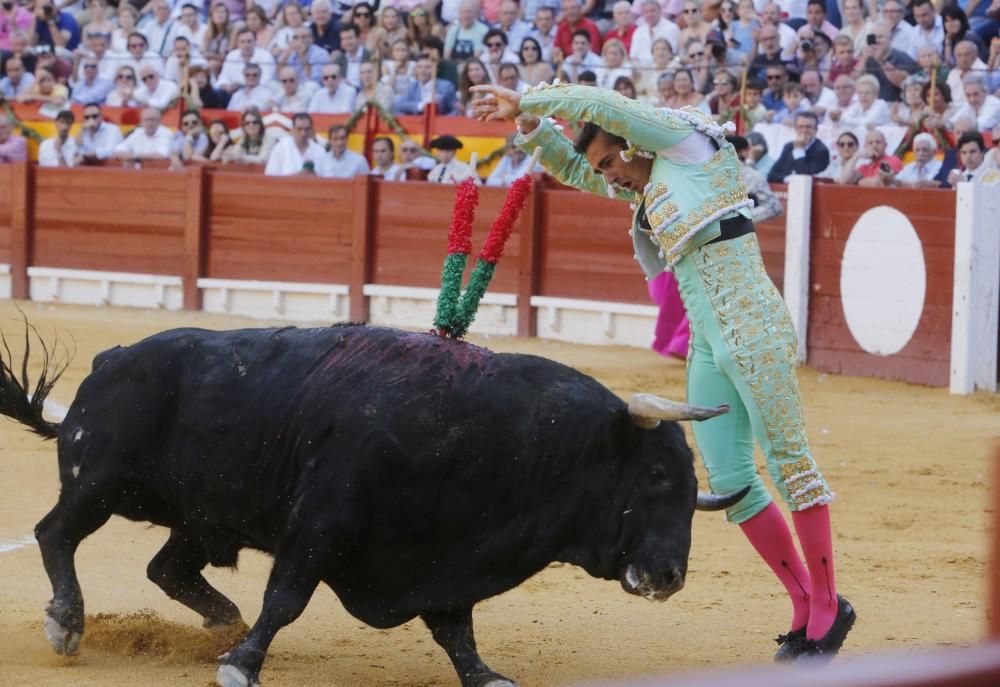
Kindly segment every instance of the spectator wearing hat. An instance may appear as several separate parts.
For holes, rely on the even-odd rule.
[[[367,160],[361,155],[348,149],[348,131],[344,125],[335,125],[329,129],[329,154],[326,166],[319,172],[322,177],[347,178],[368,174],[369,168]]]
[[[406,114],[419,114],[423,112],[426,105],[434,98],[438,114],[449,115],[454,112],[456,101],[456,93],[454,85],[447,81],[434,77],[434,68],[432,60],[426,56],[422,56],[415,62],[414,75],[405,95],[395,99],[395,109],[397,113]]]
[[[43,167],[71,167],[75,165],[76,155],[76,141],[68,135],[75,120],[72,111],[65,110],[58,113],[55,119],[56,136],[43,140],[39,147],[38,156],[38,166]]]
[[[287,176],[300,175],[313,176],[319,174],[328,162],[329,155],[322,145],[316,140],[312,118],[307,113],[298,113],[293,116],[293,127],[290,135],[283,138],[274,145],[270,152],[265,169],[265,175],[274,176]]]
[[[433,183],[456,183],[466,178],[469,170],[467,164],[455,159],[456,151],[463,148],[463,143],[452,135],[443,135],[433,140],[430,145],[431,149],[435,151],[438,162],[430,171],[427,180]]]
[[[119,127],[108,122],[104,121],[100,103],[88,103],[83,108],[83,121],[75,140],[76,156],[75,165],[92,164],[111,157],[116,146],[124,140]]]

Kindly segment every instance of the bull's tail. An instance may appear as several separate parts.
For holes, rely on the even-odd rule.
[[[0,413],[29,427],[32,431],[46,439],[56,438],[60,424],[47,421],[43,416],[43,408],[47,396],[67,367],[73,354],[56,339],[51,348],[46,344],[35,327],[24,316],[24,352],[19,371],[15,371],[15,360],[5,337],[0,332]],[[31,384],[28,375],[28,364],[32,336],[37,340],[42,352],[41,369],[30,393]]]

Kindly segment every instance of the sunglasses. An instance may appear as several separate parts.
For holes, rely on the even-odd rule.
[[[143,50],[146,46],[145,44],[135,43],[130,43],[126,46],[130,49],[143,48]]]
[[[767,75],[767,80],[770,81],[779,80],[783,78],[783,75]]]
[[[262,124],[261,120],[251,119],[247,119],[242,122],[243,126],[252,125],[260,125]]]
[[[323,75],[321,80],[328,81],[334,81],[339,79],[340,77],[337,75]]]
[[[134,76],[130,74],[123,73],[121,74],[116,75],[116,79],[121,80],[134,80]]]
[[[85,69],[97,69],[97,65],[95,64],[84,64],[83,67]]]
[[[244,74],[245,79],[246,78],[258,78],[261,76],[260,73],[250,72]]]
[[[140,78],[144,82],[150,81],[156,78],[156,76],[152,74],[149,74]]]
[[[492,41],[487,43],[487,47],[491,47],[496,48],[503,47],[503,43],[499,41]]]
[[[100,119],[100,114],[84,114],[83,118],[86,120],[95,120]]]
[[[198,120],[188,120],[182,122],[182,126],[187,127],[191,127],[195,126],[199,124]]]
[[[843,141],[837,141],[837,147],[856,147],[857,145],[856,143],[850,140]]]
[[[695,52],[689,53],[688,57],[691,58],[696,58],[704,56],[704,52]]]
[[[355,12],[353,16],[357,18],[369,18],[373,15],[367,12]]]
[[[683,12],[685,14],[695,14],[699,12],[699,9],[695,8],[692,8],[688,9],[684,9]]]
[[[532,45],[524,45],[521,49],[525,51],[529,50],[533,51],[537,51],[538,49],[536,46]]]
[[[280,80],[281,83],[286,84],[290,83],[294,83],[296,82],[296,78],[286,78]]]

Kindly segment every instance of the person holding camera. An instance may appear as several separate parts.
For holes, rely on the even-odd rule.
[[[840,183],[847,185],[872,186],[893,186],[897,182],[895,177],[902,169],[902,162],[895,156],[886,154],[887,143],[884,134],[876,129],[870,129],[865,136],[864,147],[849,160],[844,163]]]
[[[80,42],[81,32],[78,24],[70,13],[56,10],[53,0],[35,0],[35,6],[33,16],[33,21],[28,33],[28,42],[36,48],[59,54],[71,52],[77,48]]]

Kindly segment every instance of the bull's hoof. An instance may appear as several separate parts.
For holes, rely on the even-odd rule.
[[[82,633],[74,631],[62,625],[51,615],[47,613],[44,619],[44,630],[49,643],[53,650],[60,655],[72,656],[78,652],[81,639]]]
[[[229,664],[223,664],[217,671],[215,682],[220,687],[260,687],[260,683],[257,679],[252,679],[241,669],[236,666]]]

